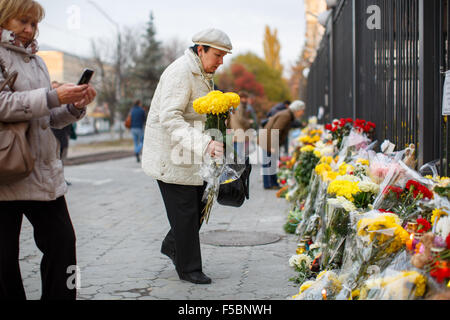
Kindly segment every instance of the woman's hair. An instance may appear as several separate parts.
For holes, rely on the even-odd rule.
[[[36,1],[32,0],[0,0],[0,27],[2,27],[12,19],[21,17],[27,14],[31,14],[36,21],[38,23],[42,21],[45,15],[45,11],[43,7]],[[38,32],[38,28],[36,26],[36,31],[34,36],[35,38]]]
[[[195,45],[192,47],[191,48],[194,52],[194,53],[198,55],[198,49],[199,45]],[[204,47],[205,53],[209,51],[208,50],[210,49],[210,46],[205,45],[201,45]]]

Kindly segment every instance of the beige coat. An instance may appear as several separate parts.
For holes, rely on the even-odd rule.
[[[61,128],[81,118],[86,113],[78,111],[72,106],[59,106],[59,102],[55,91],[51,89],[50,79],[46,65],[39,56],[30,54],[20,48],[0,42],[0,56],[5,63],[8,72],[17,71],[19,74],[14,86],[15,92],[7,90],[0,93],[0,122],[13,122],[30,121],[30,127],[28,137],[32,153],[35,158],[35,164],[34,169],[28,177],[18,182],[8,185],[0,185],[0,201],[30,200],[37,201],[52,201],[65,194],[67,188],[64,177],[59,145],[50,127]],[[5,80],[0,72],[0,81]]]
[[[146,124],[143,151],[142,166],[146,174],[156,179],[167,183],[183,185],[203,185],[203,180],[198,174],[203,156],[211,139],[209,135],[204,134],[204,128],[206,117],[195,112],[193,108],[193,100],[208,94],[212,89],[212,81],[208,81],[204,76],[192,50],[188,49],[183,56],[171,64],[163,73],[154,95]]]

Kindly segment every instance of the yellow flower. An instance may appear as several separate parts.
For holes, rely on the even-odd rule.
[[[338,175],[338,173],[333,171],[329,171],[325,173],[324,174],[324,181],[332,181],[336,179]]]
[[[360,290],[358,289],[354,290],[353,290],[351,294],[351,299],[352,301],[355,297],[359,297],[360,295]]]
[[[233,108],[235,109],[239,106],[240,102],[240,96],[238,94],[230,92],[223,94],[226,96],[230,99],[230,102]]]
[[[319,163],[315,168],[315,172],[319,175],[321,176],[324,172],[332,171],[332,170],[331,166],[327,163]]]
[[[384,214],[374,218],[364,218],[359,220],[357,224],[357,232],[358,236],[364,237],[369,236],[370,242],[371,244],[375,239],[381,244],[382,244],[392,239],[392,241],[388,247],[386,248],[386,252],[389,253],[397,252],[406,242],[409,238],[409,233],[405,230],[398,224],[399,220],[395,215],[390,215]],[[391,228],[390,232],[394,231],[392,236],[389,232],[380,232],[380,230],[386,230]]]
[[[391,298],[398,299],[404,299],[408,297],[404,294],[409,294],[403,290],[408,287],[406,283],[410,283],[414,285],[414,296],[419,297],[424,296],[426,290],[427,280],[423,275],[415,271],[404,271],[395,276],[391,276],[383,278],[379,278],[367,281],[366,284],[367,289],[378,288],[384,288],[388,293]]]
[[[363,159],[361,158],[357,160],[356,163],[358,163],[362,165],[369,166],[369,160]]]
[[[353,195],[357,194],[360,190],[357,182],[345,180],[334,180],[332,181],[331,181],[328,187],[327,192],[329,194],[335,194],[336,196],[340,196],[344,197],[348,200],[353,202],[354,200]]]
[[[304,152],[312,152],[316,149],[312,146],[308,145],[303,147],[299,150],[303,153]]]
[[[225,94],[220,91],[216,90],[217,91],[212,91],[205,96],[200,98],[196,99],[193,104],[194,111],[200,114],[213,114],[217,115],[219,114],[228,112],[230,108],[235,108],[239,105],[240,101],[239,95],[232,93],[225,93]]]
[[[314,154],[317,158],[321,158],[321,154],[320,151],[316,150],[314,150]]]
[[[301,293],[305,291],[311,287],[315,282],[316,281],[308,281],[304,282],[300,288],[300,291],[299,292]]]
[[[326,163],[330,165],[333,161],[333,158],[330,156],[323,156],[322,158],[321,156],[320,163]]]
[[[448,216],[448,213],[437,208],[433,210],[433,215],[432,213],[431,222],[433,226],[442,216]]]
[[[354,167],[353,166],[348,164],[344,162],[339,166],[339,175],[346,175],[346,174],[351,172],[354,171]]]

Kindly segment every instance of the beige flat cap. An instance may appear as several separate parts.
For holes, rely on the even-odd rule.
[[[231,54],[232,46],[231,41],[227,34],[222,31],[214,28],[210,28],[205,30],[201,31],[193,36],[192,40],[194,44],[201,45],[206,45],[226,52]]]

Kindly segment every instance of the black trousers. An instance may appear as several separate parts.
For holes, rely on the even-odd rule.
[[[166,209],[168,218],[171,228],[163,241],[164,245],[169,247],[175,254],[176,268],[178,272],[187,273],[195,271],[202,271],[202,265],[199,234],[201,226],[200,222],[202,211],[205,205],[202,201],[202,198],[206,185],[200,186],[190,186],[170,184],[158,181],[158,183]]]
[[[22,201],[0,202],[0,300],[25,300],[26,296],[22,281],[19,263],[19,241],[23,215],[25,215],[32,225],[34,232],[34,238],[37,246],[43,254],[41,264],[42,300],[76,300],[76,294],[75,281],[70,281],[70,277],[74,278],[74,272],[69,273],[76,265],[76,239],[73,227],[68,211],[64,196],[49,202],[37,201]]]

